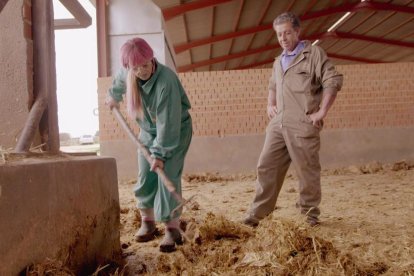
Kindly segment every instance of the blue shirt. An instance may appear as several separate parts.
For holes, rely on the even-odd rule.
[[[287,71],[286,70],[295,58],[305,47],[305,43],[304,41],[300,41],[297,45],[295,49],[290,53],[288,53],[285,49],[282,53],[281,64],[283,71]]]

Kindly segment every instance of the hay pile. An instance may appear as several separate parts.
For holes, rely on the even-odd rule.
[[[217,173],[219,172],[213,173],[212,173],[206,172],[208,173],[192,174],[187,174],[183,175],[184,182],[185,181],[189,183],[212,182],[222,182],[240,180],[253,180],[256,178],[256,174],[253,172],[249,173],[231,174],[226,174],[228,175]]]
[[[58,260],[52,259],[47,259],[43,262],[34,264],[26,268],[26,270],[19,275],[34,276],[75,276],[77,275],[75,271],[69,268],[67,261],[63,262]],[[88,273],[86,275],[97,276],[121,276],[125,275],[125,267],[119,267],[115,264],[105,264],[107,265],[99,266],[92,274]]]
[[[24,275],[31,276],[42,276],[47,275],[62,276],[75,276],[76,274],[70,269],[67,266],[64,262],[56,260],[48,259],[47,258],[44,262],[35,264],[32,265],[27,268]]]
[[[194,220],[189,222],[186,235],[190,239],[182,247],[178,247],[178,252],[173,254],[159,254],[152,263],[145,263],[145,272],[149,274],[166,275],[290,275],[379,275],[384,273],[389,269],[384,263],[365,264],[359,263],[353,256],[339,252],[332,243],[314,235],[313,230],[291,221],[268,218],[263,221],[257,229],[252,229],[241,224],[230,221],[223,217],[208,213],[203,220],[198,222]]]

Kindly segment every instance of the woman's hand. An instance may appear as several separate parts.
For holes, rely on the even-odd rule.
[[[112,98],[112,97],[108,95],[105,101],[105,103],[108,107],[109,105],[109,107],[111,111],[114,107],[119,109],[119,103]]]
[[[154,158],[153,158],[150,169],[151,171],[155,171],[157,167],[158,168],[163,169],[164,167],[164,161],[160,159]]]

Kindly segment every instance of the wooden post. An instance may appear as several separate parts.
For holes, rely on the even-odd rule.
[[[56,80],[55,54],[53,5],[52,1],[44,1],[34,0],[32,4],[33,47],[33,58],[34,78],[33,85],[35,100],[30,112],[24,128],[16,146],[15,152],[28,152],[38,128],[42,139],[47,145],[45,149],[53,153],[59,152],[60,143],[57,116]]]
[[[108,56],[107,37],[107,23],[106,16],[107,9],[106,5],[106,0],[96,0],[96,7],[97,29],[97,34],[98,56],[98,77],[108,77],[108,59],[107,54]]]

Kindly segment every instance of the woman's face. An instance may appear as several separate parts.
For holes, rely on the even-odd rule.
[[[132,67],[131,69],[135,76],[142,80],[146,81],[147,80],[150,78],[153,72],[154,68],[154,64],[152,59],[140,66]]]

